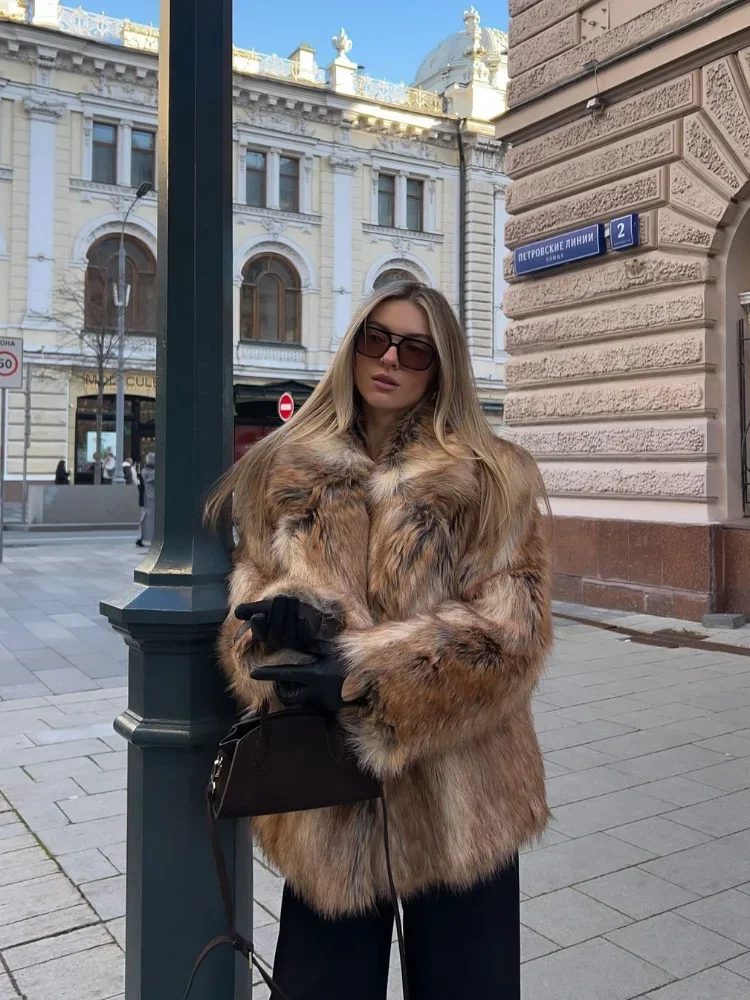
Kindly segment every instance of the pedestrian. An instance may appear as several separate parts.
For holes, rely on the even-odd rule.
[[[139,505],[141,509],[140,524],[140,536],[136,543],[140,548],[153,541],[155,521],[155,457],[153,453],[146,454],[144,465],[139,474],[138,480],[139,492]]]
[[[126,458],[122,465],[123,477],[126,485],[135,485],[135,476],[134,472],[135,468],[135,463],[133,458],[128,459]]]
[[[70,475],[66,468],[65,460],[60,460],[57,465],[55,476],[55,485],[70,485]]]
[[[102,483],[113,484],[116,467],[116,457],[111,450],[106,451],[102,472]]]
[[[241,709],[312,707],[338,712],[362,765],[381,779],[390,817],[390,842],[395,886],[403,905],[410,1000],[444,1000],[455,997],[520,1000],[518,848],[540,837],[548,822],[542,761],[529,702],[551,644],[548,553],[542,523],[543,486],[535,462],[522,448],[493,434],[479,406],[466,339],[446,298],[435,289],[402,280],[377,291],[355,317],[329,370],[298,415],[252,447],[216,489],[206,513],[217,524],[230,505],[238,533],[229,605],[271,601],[239,634],[234,614],[223,625],[220,646],[223,667]],[[254,818],[252,828],[268,860],[286,877],[273,979],[291,1000],[385,1000],[393,922],[383,844],[382,813],[372,801],[356,805]],[[330,643],[305,643],[299,618],[332,635]]]

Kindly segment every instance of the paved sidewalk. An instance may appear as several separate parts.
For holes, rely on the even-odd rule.
[[[746,1000],[750,995],[750,656],[645,646],[596,628],[558,621],[554,659],[536,702],[537,723],[546,760],[550,798],[555,817],[544,843],[522,858],[523,1000]],[[51,542],[8,550],[0,579],[0,1000],[121,1000],[123,987],[125,832],[125,755],[122,741],[112,731],[111,720],[125,705],[125,646],[97,616],[97,601],[127,585],[139,553],[125,540],[103,539],[74,545]],[[264,957],[273,958],[282,880],[258,861],[255,868],[256,944]],[[395,954],[390,998],[400,997]],[[254,1000],[267,1000],[267,990],[258,986]]]

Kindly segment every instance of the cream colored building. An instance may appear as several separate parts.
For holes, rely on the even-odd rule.
[[[507,245],[514,250],[585,227],[639,215],[641,244],[625,250],[612,249],[613,225],[603,255],[530,274],[517,275],[512,256],[505,263],[510,287],[503,300],[509,316],[506,417],[514,432],[540,459],[556,514],[554,541],[557,596],[586,603],[699,619],[708,612],[750,613],[750,471],[748,465],[750,343],[746,310],[750,310],[750,1],[709,0],[510,0],[509,113],[499,122],[498,137],[510,141]]]
[[[504,110],[507,79],[506,35],[483,26],[473,8],[464,15],[464,26],[426,57],[411,88],[364,76],[349,55],[352,45],[343,30],[334,39],[328,68],[319,67],[314,51],[303,45],[287,59],[236,49],[234,55],[234,372],[238,455],[252,438],[277,422],[276,402],[283,386],[301,403],[329,363],[355,307],[375,286],[402,271],[442,289],[463,314],[479,387],[489,417],[500,422],[504,392],[503,231],[505,216],[504,146],[495,140],[492,120]],[[141,181],[155,182],[158,30],[41,1],[0,0],[0,336],[23,337],[31,379],[28,479],[49,482],[61,457],[81,483],[91,477],[92,408],[97,382],[92,351],[75,331],[114,326],[118,243],[122,220]],[[156,197],[153,191],[137,202],[127,221],[127,452],[139,457],[152,445],[154,416]],[[10,440],[5,473],[11,495],[23,471],[25,394],[10,393]],[[114,363],[108,362],[106,433],[114,432]],[[70,320],[70,299],[79,301],[81,316]]]

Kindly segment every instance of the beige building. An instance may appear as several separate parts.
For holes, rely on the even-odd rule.
[[[558,597],[586,603],[698,619],[708,611],[750,613],[750,507],[747,438],[750,415],[748,328],[750,301],[750,2],[703,0],[510,0],[509,112],[498,124],[498,137],[510,141],[507,246],[517,252],[507,257],[504,308],[509,317],[506,417],[515,434],[540,458],[555,514],[554,540]],[[566,263],[576,252],[571,232],[604,224],[602,253]],[[626,230],[633,215],[638,215],[640,242],[629,248]]]
[[[412,86],[378,81],[362,73],[350,57],[352,42],[340,31],[324,70],[305,44],[287,59],[236,48],[234,55],[234,315],[236,454],[278,422],[277,401],[284,388],[301,404],[328,365],[356,305],[376,286],[404,272],[444,290],[463,315],[481,395],[490,419],[501,422],[504,392],[503,231],[505,216],[504,147],[495,140],[492,120],[506,108],[507,36],[483,25],[473,8],[464,15],[464,26],[425,57]],[[9,394],[10,439],[5,472],[9,495],[17,494],[26,456],[29,481],[49,482],[61,457],[80,484],[92,480],[98,358],[105,343],[105,448],[114,440],[116,287],[119,237],[127,211],[126,453],[140,459],[154,443],[156,196],[153,191],[135,203],[135,191],[144,181],[156,185],[158,30],[42,1],[0,0],[0,336],[24,338],[31,392]],[[30,429],[28,448],[24,446],[25,411]]]

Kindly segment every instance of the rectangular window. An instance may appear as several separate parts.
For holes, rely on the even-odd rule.
[[[251,206],[264,208],[266,205],[266,154],[248,150],[246,161],[246,203]]]
[[[281,210],[291,212],[299,212],[299,160],[295,158],[280,156],[279,201]]]
[[[94,121],[93,131],[92,181],[96,182],[115,185],[117,181],[117,126]]]
[[[407,179],[406,202],[407,211],[406,218],[406,228],[410,230],[419,232],[423,230],[423,209],[424,185],[421,180]]]
[[[395,223],[395,176],[381,173],[378,178],[378,224],[382,226],[393,227]]]
[[[155,188],[155,164],[156,134],[152,131],[133,129],[131,144],[131,187],[137,188],[144,183],[148,183]]]

